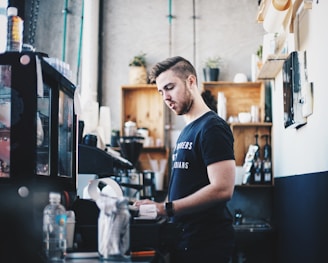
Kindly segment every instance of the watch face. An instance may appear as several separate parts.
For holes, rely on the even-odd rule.
[[[172,217],[174,215],[173,202],[166,202],[165,204],[165,208],[167,215],[167,216]]]

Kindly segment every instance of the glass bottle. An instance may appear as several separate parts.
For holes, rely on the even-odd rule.
[[[18,11],[16,7],[8,7],[7,12],[8,16],[7,41],[7,51],[16,51],[21,52],[22,48],[23,40],[23,21],[18,15]]]
[[[271,154],[271,146],[268,141],[269,139],[269,135],[263,135],[264,138],[265,136],[266,142],[263,148],[264,152],[263,163],[263,182],[266,184],[272,184],[272,173]]]
[[[261,184],[263,180],[262,177],[262,164],[260,154],[260,147],[258,141],[258,134],[255,134],[255,145],[258,147],[256,152],[255,152],[253,164],[253,183],[256,184]]]

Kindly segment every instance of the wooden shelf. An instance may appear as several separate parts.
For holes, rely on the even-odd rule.
[[[272,123],[270,122],[257,122],[259,123],[254,122],[250,122],[248,123],[230,123],[231,128],[233,129],[235,127],[272,127]]]
[[[282,68],[284,62],[288,56],[288,54],[282,54],[278,55],[270,55],[268,56],[266,61],[265,62],[262,66],[257,77],[258,80],[263,80],[274,79]]]

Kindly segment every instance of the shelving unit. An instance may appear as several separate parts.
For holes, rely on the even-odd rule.
[[[260,122],[256,123],[231,123],[230,126],[233,132],[235,140],[235,149],[236,165],[242,166],[250,144],[254,144],[255,140],[255,134],[259,134],[259,141],[260,147],[264,146],[265,140],[260,137],[266,134],[271,135],[271,131],[272,123],[264,122],[265,112],[265,87],[263,81],[241,83],[218,81],[220,82],[203,82],[203,90],[209,90],[215,98],[219,92],[224,92],[227,102],[227,116],[237,116],[240,111],[250,111],[252,105],[257,105],[260,110]],[[164,142],[165,135],[164,122],[164,104],[161,97],[158,92],[156,85],[144,84],[146,85],[125,85],[121,87],[122,95],[122,133],[124,122],[130,120],[135,121],[138,127],[148,127],[150,136],[155,138],[159,138]],[[145,169],[149,169],[148,157],[149,155],[153,158],[167,158],[168,151],[164,147],[151,147],[143,149],[139,159],[141,168]]]
[[[265,88],[263,82],[260,81],[256,82],[245,82],[239,83],[231,82],[219,81],[217,82],[203,82],[203,90],[209,90],[216,99],[218,92],[223,92],[226,98],[227,112],[227,118],[230,116],[237,116],[239,112],[249,112],[253,104],[259,106],[260,112],[260,122],[263,122],[264,118],[265,92]]]
[[[137,128],[147,128],[149,131],[149,136],[153,138],[155,143],[157,138],[161,141],[161,145],[155,145],[160,148],[164,146],[164,104],[162,99],[157,89],[156,85],[144,84],[137,85],[125,85],[121,87],[122,95],[122,124],[121,133],[123,136],[124,128],[124,123],[129,120],[136,122]]]
[[[258,134],[258,142],[261,149],[263,149],[265,142],[263,135],[269,135],[269,138],[271,138],[271,131],[272,123],[253,123],[243,124],[237,123],[233,123],[230,125],[234,135],[235,143],[234,143],[236,163],[237,166],[242,166],[244,162],[246,154],[248,150],[249,145],[255,143],[255,134]]]
[[[154,159],[168,159],[168,150],[165,144],[165,129],[164,125],[165,113],[164,103],[157,89],[157,85],[147,84],[139,84],[137,85],[125,85],[121,86],[122,106],[122,112],[121,117],[122,121],[121,134],[124,135],[124,123],[130,120],[135,122],[138,128],[147,128],[149,132],[149,136],[153,138],[154,144],[153,146],[143,147],[142,151],[139,157],[138,170],[151,170],[151,166],[149,162],[149,158]],[[166,186],[168,181],[168,171],[165,171],[164,186]],[[155,142],[160,141],[160,146]]]
[[[222,82],[203,82],[203,90],[209,90],[215,98],[219,92],[223,92],[226,98],[227,113],[227,117],[232,116],[237,116],[239,112],[245,111],[249,112],[251,108],[251,105],[257,105],[260,110],[260,122],[240,123],[239,122],[233,123],[229,123],[234,136],[234,148],[236,163],[237,166],[242,166],[250,144],[255,144],[255,134],[258,134],[258,142],[261,149],[263,149],[265,142],[263,135],[268,135],[271,143],[271,133],[272,123],[264,122],[265,116],[265,88],[264,83],[260,81],[256,82],[246,82],[242,83],[226,82]]]

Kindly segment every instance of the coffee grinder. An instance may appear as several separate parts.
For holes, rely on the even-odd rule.
[[[128,160],[133,164],[133,168],[127,169],[119,169],[117,175],[116,179],[122,187],[124,194],[131,199],[139,199],[148,198],[152,199],[155,195],[155,179],[154,172],[150,171],[146,171],[140,172],[138,169],[138,162],[140,154],[143,148],[144,137],[136,136],[124,136],[119,138],[119,145],[121,152],[122,156]]]

